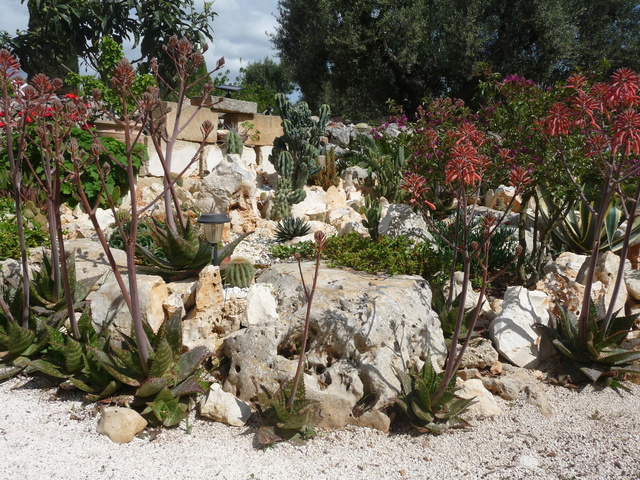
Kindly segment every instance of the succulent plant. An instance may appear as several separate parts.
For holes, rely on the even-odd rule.
[[[303,236],[309,233],[310,227],[308,223],[300,218],[288,217],[277,223],[275,230],[276,239],[281,242],[285,242],[291,240],[296,237]]]
[[[276,200],[272,214],[274,219],[285,218],[290,215],[291,205],[301,202],[306,196],[304,189],[310,176],[318,173],[323,169],[317,162],[321,145],[320,138],[329,119],[329,105],[322,105],[319,112],[319,116],[314,118],[307,104],[303,102],[294,105],[282,94],[277,94],[275,100],[282,119],[283,135],[275,139],[273,151],[269,158],[279,176],[276,192]]]
[[[602,382],[607,386],[628,390],[622,383],[625,373],[640,374],[640,366],[629,364],[634,361],[640,360],[640,351],[635,351],[623,348],[622,344],[637,318],[637,315],[621,316],[613,315],[608,327],[604,327],[604,298],[596,304],[591,301],[589,311],[588,326],[588,339],[585,348],[581,347],[578,337],[577,317],[563,305],[559,305],[559,315],[556,323],[549,326],[537,324],[551,341],[558,352],[571,361],[576,368],[587,378],[592,382]]]
[[[164,227],[155,222],[150,233],[166,258],[163,258],[141,245],[136,246],[141,256],[150,266],[141,266],[137,268],[140,272],[159,275],[166,279],[174,280],[195,275],[203,268],[212,262],[212,253],[211,244],[199,235],[197,230],[192,223],[188,222],[187,227],[179,232],[174,230],[167,226]],[[242,235],[219,250],[218,255],[218,266],[231,255],[238,244],[253,232],[249,232]]]
[[[382,207],[379,198],[371,198],[368,194],[365,198],[365,213],[366,219],[362,219],[362,224],[367,230],[372,240],[377,241],[379,234],[378,230],[381,218]]]
[[[264,425],[258,430],[257,437],[258,441],[261,445],[266,446],[285,441],[294,442],[312,437],[315,433],[313,426],[316,421],[315,409],[317,402],[307,399],[303,380],[296,390],[295,400],[290,408],[287,404],[293,389],[293,379],[285,384],[274,394],[262,387],[263,392],[258,394],[258,405],[264,420]]]
[[[615,235],[622,218],[622,209],[612,201],[606,214],[604,223],[600,232],[595,232],[595,223],[592,211],[579,198],[570,203],[567,212],[562,221],[552,231],[552,235],[556,248],[567,249],[573,253],[590,254],[596,238],[600,237],[600,251],[609,250],[616,252],[622,248],[624,238]],[[540,219],[543,225],[549,223],[553,211],[559,207],[555,204],[552,196],[541,186],[537,186],[540,215]],[[636,217],[629,242],[634,243],[640,236],[640,217]],[[586,192],[600,191],[597,186],[586,184],[581,189]],[[591,202],[591,206],[595,211],[599,211],[601,201],[599,197]]]
[[[243,141],[241,136],[238,132],[234,130],[230,130],[225,139],[226,151],[229,154],[235,154],[242,155],[243,149]]]
[[[432,400],[444,376],[444,372],[436,374],[431,362],[428,358],[419,372],[414,365],[407,373],[396,368],[396,374],[401,384],[401,395],[393,400],[400,407],[412,426],[422,433],[428,433],[439,434],[450,428],[465,428],[467,423],[458,416],[474,403],[474,399],[463,399],[455,396],[455,376],[453,376],[441,398],[435,402]]]
[[[224,282],[228,285],[233,287],[248,288],[253,282],[255,274],[255,268],[252,261],[242,258],[237,258],[229,261],[221,270],[221,274]]]

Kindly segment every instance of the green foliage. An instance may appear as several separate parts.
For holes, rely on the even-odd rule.
[[[454,333],[460,308],[460,297],[459,295],[454,299],[450,308],[447,307],[447,301],[441,285],[432,289],[432,308],[438,315],[444,335],[448,338],[452,337]],[[461,325],[460,336],[466,336],[472,321],[473,313],[473,309],[465,312],[464,321]]]
[[[269,251],[270,255],[275,258],[284,259],[290,259],[298,253],[302,259],[310,259],[315,257],[316,252],[315,243],[308,241],[304,241],[293,245],[278,244],[270,246]]]
[[[581,66],[590,71],[613,70],[623,65],[638,70],[640,55],[640,15],[633,0],[610,1],[544,0],[533,2],[497,2],[490,0],[467,2],[401,2],[356,0],[349,2],[329,0],[316,5],[312,17],[308,12],[308,3],[304,0],[282,0],[277,18],[278,24],[273,42],[279,57],[291,70],[292,79],[300,86],[302,98],[314,108],[321,103],[329,103],[337,116],[359,120],[377,119],[384,115],[386,102],[390,97],[413,111],[423,98],[449,95],[469,101],[478,82],[489,71],[511,74],[515,72],[549,86]]]
[[[391,203],[401,203],[406,191],[402,189],[403,180],[409,159],[405,157],[405,150],[400,140],[383,135],[378,138],[367,135],[360,135],[356,144],[354,153],[355,159],[358,163],[369,170],[369,177],[374,182],[373,187],[377,196],[386,198]]]
[[[508,226],[502,225],[496,229],[491,238],[488,256],[488,268],[490,272],[497,272],[510,265],[514,258],[516,249],[518,244],[514,237],[514,232]],[[478,216],[471,221],[467,232],[469,249],[469,253],[473,253],[473,248],[472,244],[475,242],[479,244],[483,242],[485,234],[482,224],[482,217]],[[456,216],[449,220],[433,221],[440,234],[452,242],[455,242],[455,228]],[[434,243],[438,253],[448,259],[453,259],[453,249],[444,241],[440,235],[434,235],[435,240]],[[471,270],[472,278],[478,278],[481,274],[482,270],[479,262],[471,263]],[[460,258],[457,265],[460,265]]]
[[[109,373],[98,361],[91,349],[105,351],[109,342],[108,336],[97,334],[91,320],[90,310],[85,309],[77,323],[81,338],[76,340],[64,330],[48,328],[50,339],[46,354],[41,358],[30,361],[29,366],[51,377],[63,380],[62,386],[68,388],[76,388],[87,393],[90,400],[95,400],[111,396],[122,386],[121,382],[112,377]]]
[[[107,194],[111,195],[116,191],[123,195],[129,191],[129,184],[127,172],[111,159],[109,154],[102,152],[97,163],[101,166],[109,165],[109,175],[106,176]],[[86,154],[81,177],[84,190],[91,204],[102,196],[102,188],[98,167],[95,162],[89,161]],[[112,138],[100,138],[99,140],[106,150],[117,160],[126,165],[127,161],[126,144]],[[40,149],[31,142],[27,149],[27,155],[35,169],[35,173],[45,182],[45,172]],[[94,139],[91,133],[74,126],[70,137],[77,140],[80,151],[90,152]],[[132,162],[135,174],[137,175],[142,163],[148,160],[146,145],[136,144],[133,150]],[[61,182],[61,203],[66,203],[71,206],[75,206],[79,202],[75,196],[73,182]],[[0,149],[0,169],[9,170],[9,162],[6,149]],[[70,155],[67,153],[63,162],[63,168],[72,171],[73,165]],[[24,163],[25,181],[29,182],[30,170]],[[0,184],[0,189],[8,189],[10,180],[6,178],[7,184]],[[35,135],[34,127],[28,127],[29,135]],[[103,199],[102,207],[107,206]],[[30,181],[35,184],[35,179]]]
[[[43,265],[41,270],[34,274],[33,278],[30,282],[30,296],[31,308],[39,315],[47,317],[60,312],[66,313],[66,300],[63,287],[56,285],[53,279],[54,275],[54,265],[52,265],[51,256],[49,252],[43,249]],[[66,252],[67,256],[66,260],[67,274],[74,308],[80,308],[100,276],[89,278],[82,281],[77,281],[76,277],[75,260],[74,252]]]
[[[616,252],[622,248],[623,238],[614,236],[622,220],[622,208],[618,206],[615,197],[609,204],[602,227],[600,232],[596,232],[596,223],[592,211],[584,202],[579,199],[567,202],[567,206],[559,206],[555,204],[554,199],[541,185],[537,187],[540,209],[540,220],[545,227],[549,222],[552,214],[556,209],[563,209],[567,212],[561,223],[557,224],[551,233],[557,249],[582,254],[590,254],[596,239],[600,239],[600,251],[609,250]],[[601,189],[594,185],[583,185],[582,190],[592,198],[590,205],[595,211],[600,211],[602,200],[598,195]],[[636,217],[632,230],[630,241],[633,245],[640,236],[640,218]]]
[[[228,286],[235,287],[246,288],[250,287],[253,282],[255,274],[255,265],[249,260],[241,258],[237,258],[230,261],[222,267],[221,272],[223,280]]]
[[[372,240],[377,241],[379,237],[379,233],[378,231],[381,218],[382,208],[380,201],[380,199],[375,197],[372,199],[370,195],[365,196],[365,215],[366,219],[363,219],[362,224],[367,230]]]
[[[444,377],[444,372],[436,374],[430,359],[427,359],[419,372],[414,365],[406,373],[396,368],[396,373],[401,385],[401,395],[393,401],[399,406],[412,426],[422,433],[440,434],[451,428],[464,428],[469,425],[458,416],[474,403],[474,399],[462,399],[455,396],[455,375],[447,385],[445,392],[439,399],[435,400],[437,390]]]
[[[276,104],[282,118],[283,135],[274,140],[274,147],[269,158],[279,176],[276,194],[276,201],[273,212],[273,218],[285,218],[290,215],[291,205],[301,202],[306,196],[304,189],[310,176],[320,173],[321,168],[317,163],[320,150],[320,138],[329,119],[329,105],[323,105],[320,109],[318,119],[314,118],[306,103],[302,102],[294,105],[282,94],[277,94],[276,99]]]
[[[370,238],[361,237],[357,232],[352,232],[347,235],[329,237],[324,253],[329,265],[333,267],[347,267],[371,273],[386,273],[390,275],[405,274],[416,274],[421,275],[426,279],[431,279],[444,269],[443,257],[434,252],[425,242],[416,244],[402,236],[395,238],[384,236],[379,237],[378,241],[374,241]]]
[[[15,218],[4,214],[0,214],[0,229],[3,233],[0,237],[0,261],[9,258],[17,259],[21,257],[20,244],[17,229],[17,223]],[[40,247],[48,247],[50,244],[47,228],[36,222],[36,217],[31,224],[31,228],[25,228],[25,239],[27,248]],[[13,210],[15,213],[15,206]]]
[[[556,324],[551,326],[537,325],[551,341],[558,352],[573,363],[578,370],[591,382],[601,382],[606,386],[628,390],[623,384],[625,373],[640,374],[640,366],[629,364],[640,359],[640,352],[624,348],[622,344],[637,318],[637,314],[618,317],[618,311],[614,314],[608,326],[604,325],[604,298],[596,305],[591,301],[589,305],[589,312],[587,324],[587,342],[583,347],[579,340],[578,329],[578,321],[575,315],[563,305],[559,305],[559,314]]]
[[[226,152],[229,154],[233,154],[242,155],[244,143],[240,135],[237,131],[230,130],[225,139]]]
[[[163,252],[155,253],[140,244],[136,244],[136,250],[141,259],[151,266],[139,266],[138,271],[145,273],[159,275],[166,279],[176,279],[185,278],[196,275],[200,270],[212,262],[212,248],[210,243],[200,236],[193,222],[187,222],[186,229],[182,229],[179,222],[176,222],[178,232],[167,226],[154,222],[150,227],[150,233],[154,240],[154,245]],[[242,235],[222,248],[218,255],[218,266],[231,255],[238,244],[253,232],[250,232]]]
[[[118,115],[122,115],[123,110],[121,94],[113,89],[111,84],[113,69],[124,56],[123,48],[113,38],[106,36],[101,39],[99,47],[99,55],[97,59],[97,70],[101,76],[97,77],[90,75],[80,75],[71,71],[66,75],[65,83],[76,91],[79,95],[89,98],[93,96],[93,91],[98,89],[101,93],[100,100],[107,109]],[[134,96],[127,98],[128,111],[132,112],[136,110],[135,98],[139,98],[148,88],[157,86],[154,76],[150,74],[137,74],[130,89]]]
[[[284,242],[289,241],[296,237],[300,237],[308,234],[310,227],[308,223],[301,218],[287,217],[276,224],[275,231],[276,239],[280,242]]]
[[[321,165],[322,169],[315,175],[310,177],[309,182],[315,185],[319,185],[326,191],[332,186],[338,186],[340,179],[336,161],[335,148],[325,149],[324,162],[324,166]]]
[[[295,399],[291,408],[287,405],[293,389],[293,379],[284,385],[274,394],[262,387],[263,392],[258,394],[258,402],[265,424],[258,429],[257,437],[258,441],[263,447],[284,441],[295,442],[311,438],[315,433],[313,426],[316,422],[315,413],[316,402],[307,399],[303,380],[296,391]]]

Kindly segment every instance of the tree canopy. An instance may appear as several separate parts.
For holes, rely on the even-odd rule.
[[[27,3],[30,17],[27,31],[20,32],[14,37],[5,36],[4,42],[19,58],[24,69],[30,76],[40,72],[52,77],[64,78],[67,72],[78,72],[78,57],[82,59],[100,73],[99,50],[102,37],[109,36],[121,45],[125,40],[132,40],[135,46],[140,46],[141,58],[137,60],[147,64],[154,56],[158,58],[162,74],[165,56],[162,46],[166,44],[171,36],[186,37],[193,43],[202,44],[207,39],[213,39],[212,21],[216,14],[211,9],[213,2],[205,2],[202,11],[198,11],[194,0],[21,0]]]
[[[488,71],[525,76],[543,84],[551,84],[566,77],[569,72],[581,69],[607,74],[621,65],[636,69],[640,66],[640,12],[636,1],[628,0],[327,0],[279,0],[277,29],[272,41],[283,62],[290,70],[294,81],[299,84],[303,98],[313,108],[327,102],[338,115],[374,117],[386,113],[386,101],[390,98],[413,110],[425,96],[449,95],[469,99],[482,75]]]

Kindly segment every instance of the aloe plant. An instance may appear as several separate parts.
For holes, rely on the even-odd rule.
[[[474,399],[463,399],[455,396],[455,385],[456,377],[452,377],[447,386],[443,395],[436,394],[444,377],[444,372],[436,374],[431,361],[427,360],[419,371],[414,365],[406,372],[396,369],[396,374],[401,384],[401,395],[393,400],[399,406],[413,427],[422,433],[427,433],[439,434],[450,428],[463,428],[468,426],[467,422],[458,416],[474,403]]]
[[[288,217],[276,223],[275,232],[276,240],[280,242],[285,242],[291,240],[296,237],[307,235],[309,233],[310,227],[308,223],[301,218],[293,217]]]
[[[74,387],[87,393],[89,401],[111,396],[122,386],[121,382],[113,378],[98,361],[90,349],[105,350],[109,342],[108,336],[98,334],[92,324],[89,312],[86,308],[78,321],[78,327],[81,337],[78,341],[66,332],[48,326],[49,340],[49,347],[47,353],[42,358],[29,361],[28,365],[46,375],[63,380],[62,387]],[[105,328],[104,333],[109,331]]]
[[[285,383],[274,395],[262,386],[262,391],[258,396],[258,404],[262,412],[264,423],[258,431],[257,436],[259,443],[265,446],[284,441],[294,442],[298,440],[305,440],[316,434],[312,426],[315,421],[315,407],[317,402],[307,399],[303,381],[296,389],[295,398],[292,405],[288,405],[294,388],[294,380]]]
[[[622,344],[637,318],[637,315],[619,316],[617,311],[607,325],[604,320],[605,307],[603,298],[597,305],[591,300],[587,326],[588,330],[586,346],[579,342],[577,317],[563,305],[559,305],[559,313],[557,325],[546,326],[538,325],[551,341],[558,352],[571,361],[578,370],[592,382],[601,382],[606,386],[628,390],[622,383],[625,373],[640,374],[640,366],[629,364],[640,359],[640,351],[635,351],[623,348]]]
[[[137,253],[151,266],[138,266],[138,271],[159,275],[172,280],[192,276],[211,263],[211,244],[201,237],[193,223],[187,222],[187,227],[183,229],[177,221],[177,231],[168,226],[164,227],[155,222],[151,229],[151,234],[154,238],[157,245],[166,257],[162,258],[142,245],[136,245]],[[238,244],[253,232],[249,232],[242,235],[219,250],[218,255],[218,266],[231,255]]]
[[[63,319],[62,315],[53,316],[47,320],[43,317],[34,315],[30,309],[26,329],[22,324],[21,319],[24,297],[22,286],[16,288],[6,284],[1,292],[0,301],[0,380],[5,380],[23,371],[28,366],[27,362],[29,358],[39,354],[48,344],[47,321],[55,322],[55,326],[59,325]]]
[[[193,396],[204,393],[209,384],[203,380],[204,369],[203,363],[211,354],[205,346],[198,346],[182,354],[182,331],[180,314],[176,313],[165,320],[156,334],[145,323],[145,329],[151,345],[149,370],[147,374],[140,361],[135,340],[127,335],[123,335],[123,345],[119,348],[110,343],[105,350],[89,347],[88,349],[95,357],[98,363],[115,379],[123,384],[134,388],[134,399],[131,406],[144,406],[142,414],[146,416],[151,424],[161,424],[165,426],[173,426],[180,423],[188,414],[189,406]]]

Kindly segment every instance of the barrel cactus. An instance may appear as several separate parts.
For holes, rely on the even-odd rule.
[[[255,268],[252,261],[242,258],[238,258],[230,260],[223,269],[222,274],[225,284],[234,287],[248,288],[253,282],[255,274]]]

